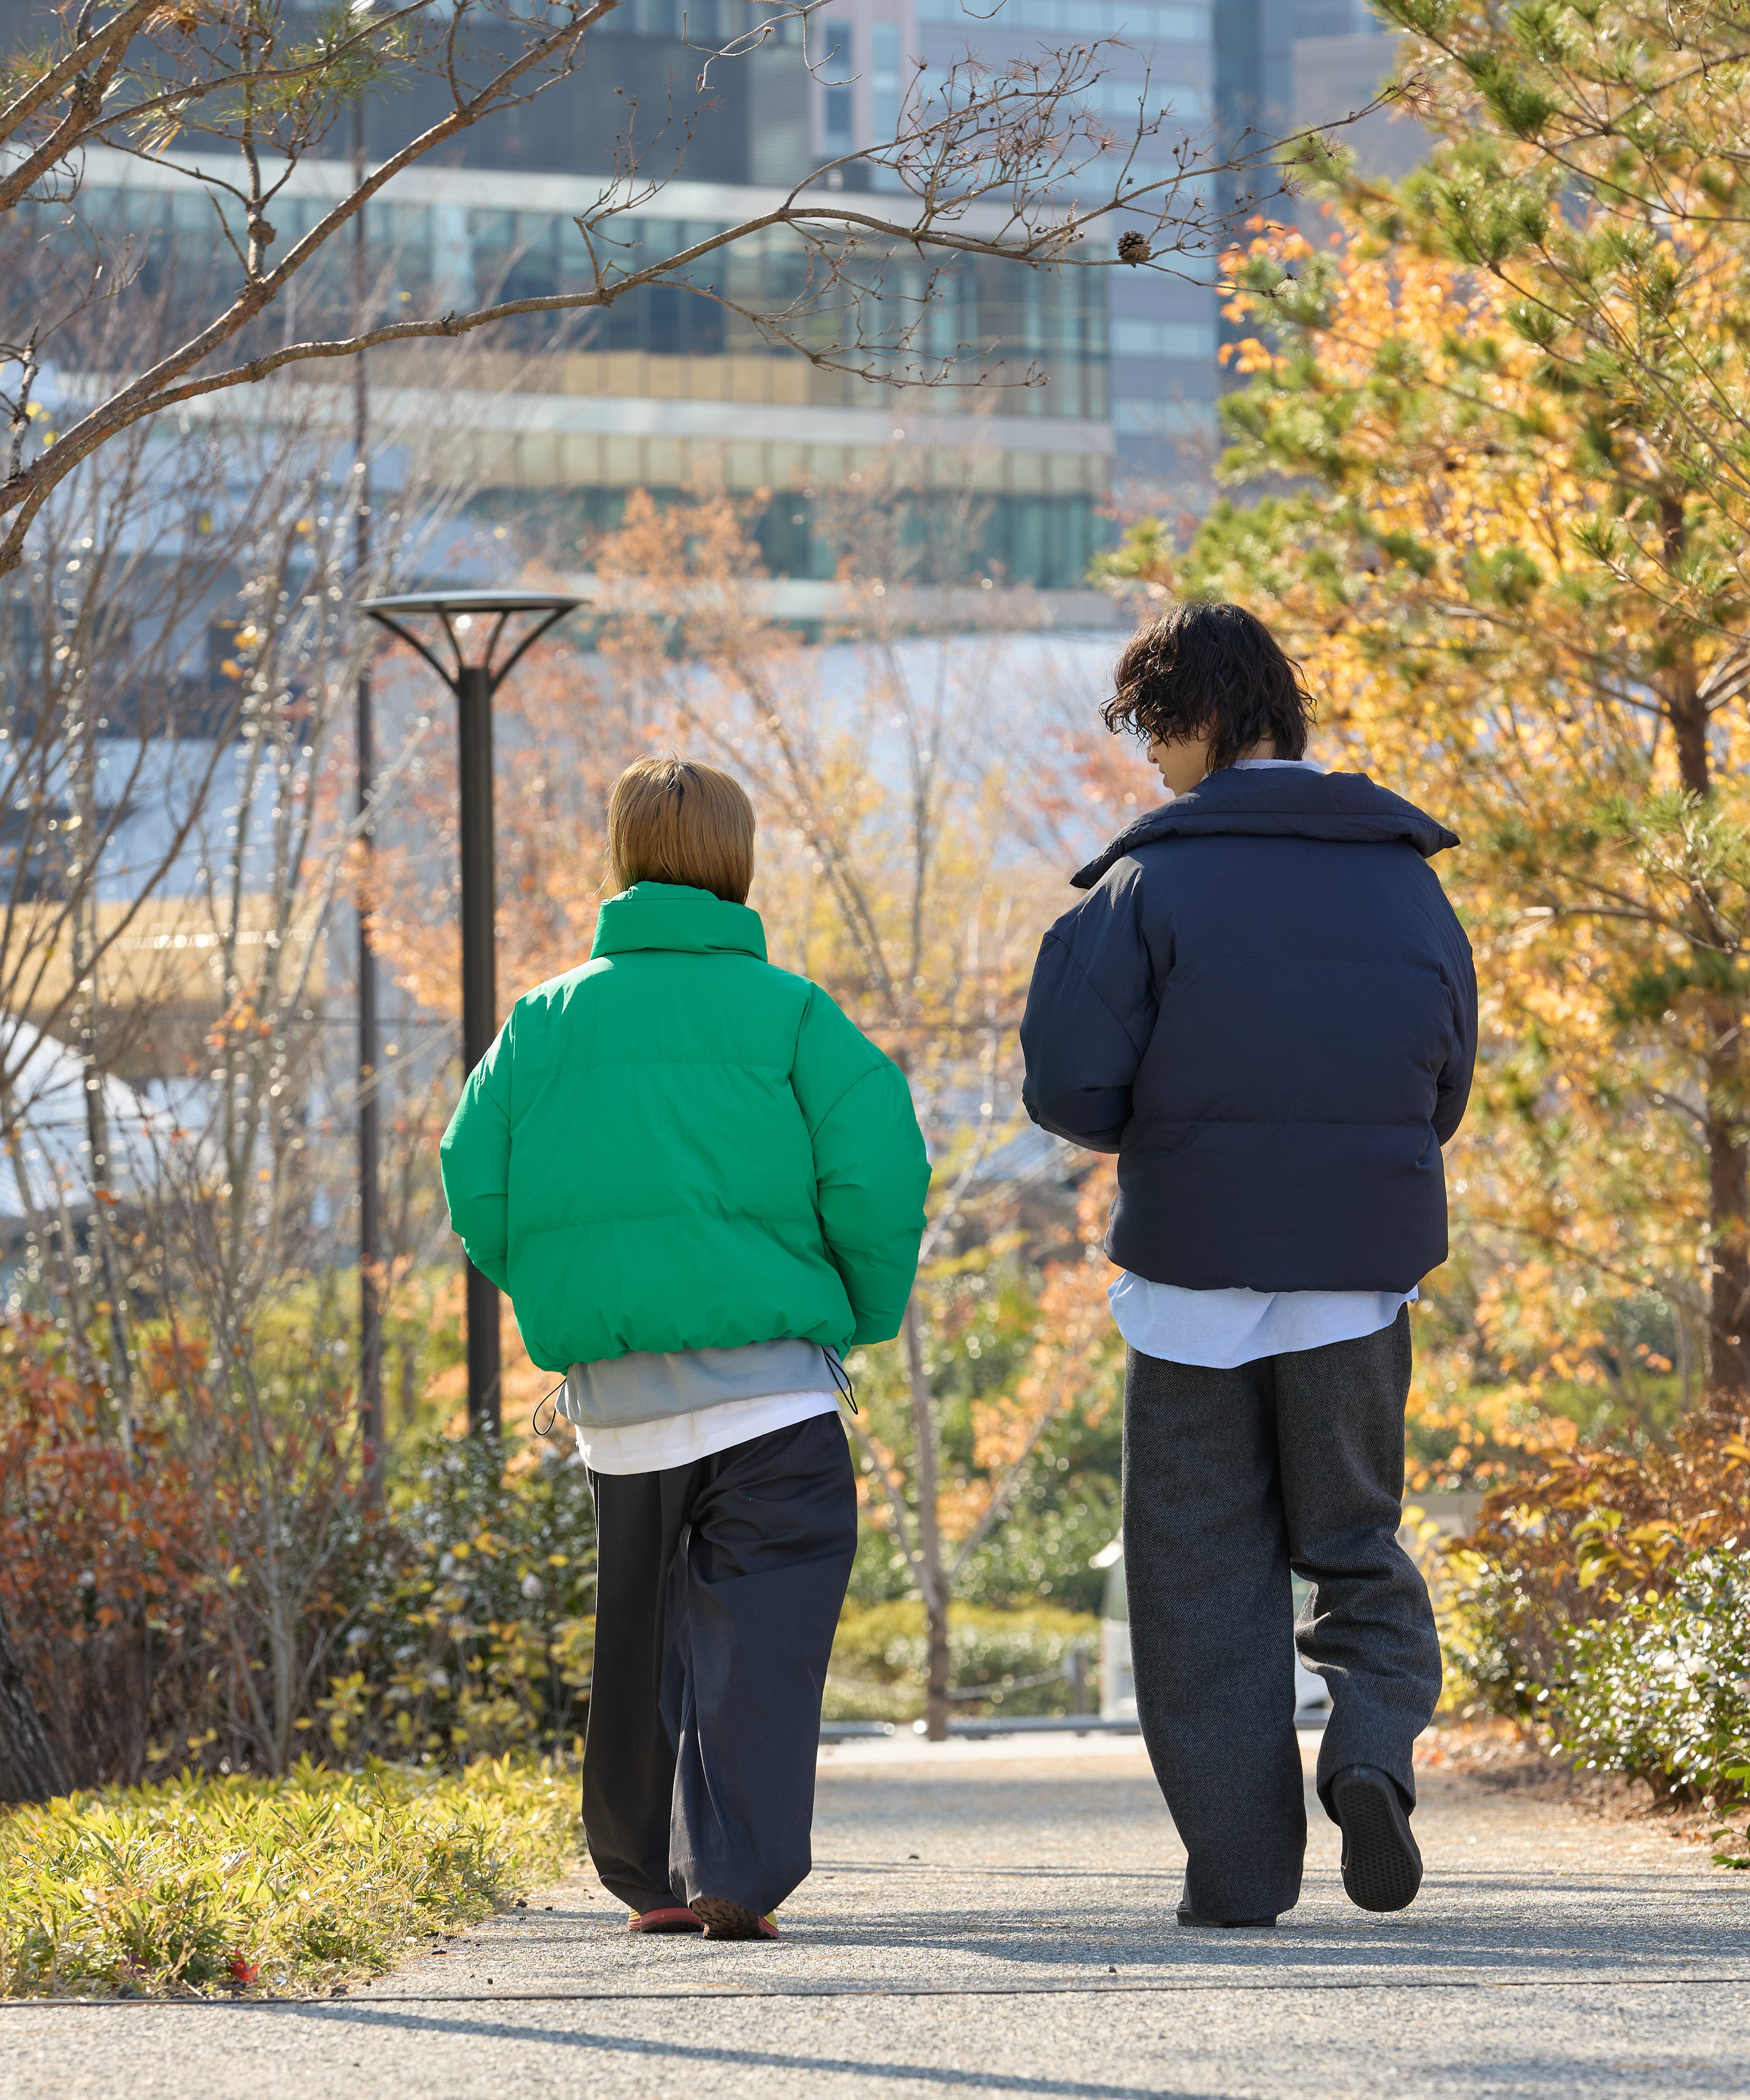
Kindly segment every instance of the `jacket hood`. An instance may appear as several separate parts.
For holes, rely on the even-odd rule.
[[[591,951],[592,959],[637,951],[746,953],[764,962],[768,955],[760,915],[747,906],[724,901],[706,889],[646,880],[610,899],[601,908]]]
[[[1364,774],[1322,774],[1299,768],[1272,768],[1254,770],[1226,768],[1209,775],[1197,788],[1137,818],[1094,859],[1070,878],[1074,887],[1091,889],[1116,862],[1140,846],[1180,835],[1197,836],[1217,834],[1303,837],[1348,843],[1408,843],[1426,858],[1460,843],[1457,836],[1408,801],[1378,786]]]

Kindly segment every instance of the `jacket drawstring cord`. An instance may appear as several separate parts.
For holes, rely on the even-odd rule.
[[[544,1438],[550,1434],[557,1422],[557,1397],[564,1389],[568,1379],[562,1379],[558,1384],[536,1405],[531,1417],[531,1426],[535,1434]],[[539,1416],[542,1406],[550,1406],[552,1410],[548,1423],[544,1428],[540,1423]]]
[[[839,1395],[849,1405],[853,1414],[860,1414],[855,1396],[854,1386],[836,1351],[829,1345],[821,1345]]]

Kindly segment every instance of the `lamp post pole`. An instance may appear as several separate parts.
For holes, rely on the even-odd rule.
[[[495,681],[485,666],[461,664],[455,684],[458,708],[463,995],[463,1053],[465,1073],[471,1074],[489,1050],[497,1029],[492,708]],[[468,1381],[470,1428],[501,1428],[500,1310],[497,1290],[470,1262],[466,1266]]]
[[[458,591],[410,594],[365,601],[359,607],[417,651],[452,690],[458,704],[464,1071],[470,1075],[491,1046],[498,1027],[496,974],[492,701],[497,688],[534,642],[581,602],[574,597],[517,592]],[[501,1429],[500,1293],[470,1262],[466,1268],[468,1407],[470,1433],[499,1436]],[[447,666],[405,622],[434,619],[447,638],[454,661]],[[509,620],[525,616],[530,623],[501,661],[494,661]],[[476,622],[488,629],[484,648],[469,660]]]
[[[383,1403],[383,1312],[381,1293],[381,1113],[377,978],[370,915],[372,908],[371,801],[374,790],[373,715],[370,663],[367,658],[359,668],[356,686],[356,793],[362,871],[357,900],[359,935],[358,999],[359,1268],[359,1396],[364,1440],[370,1455],[366,1471],[366,1500],[374,1506],[381,1498],[386,1462],[386,1428]],[[355,359],[355,554],[356,575],[362,583],[371,566],[370,404],[368,355],[360,351]],[[368,291],[366,214],[362,209],[355,218],[353,251],[355,326],[364,330]],[[362,96],[354,100],[354,180],[362,184],[365,171],[365,112]]]

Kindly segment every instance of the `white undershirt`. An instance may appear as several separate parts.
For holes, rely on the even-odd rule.
[[[1109,1303],[1122,1339],[1137,1352],[1163,1360],[1204,1367],[1228,1369],[1260,1359],[1361,1338],[1393,1324],[1402,1306],[1416,1299],[1418,1291],[1262,1291],[1246,1288],[1192,1289],[1156,1282],[1126,1271],[1108,1289]],[[1294,768],[1322,774],[1324,769],[1312,761],[1240,760],[1233,770]]]
[[[642,1423],[607,1427],[574,1425],[583,1462],[592,1471],[608,1475],[625,1475],[668,1470],[838,1409],[838,1395],[831,1392],[798,1392],[734,1401]]]

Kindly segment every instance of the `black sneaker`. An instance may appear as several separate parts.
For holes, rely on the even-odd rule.
[[[1422,1860],[1397,1785],[1386,1772],[1369,1766],[1353,1766],[1341,1770],[1330,1782],[1329,1802],[1343,1835],[1342,1870],[1345,1890],[1356,1906],[1374,1912],[1391,1912],[1408,1907],[1418,1892],[1422,1874]]]
[[[1176,1921],[1179,1926],[1216,1929],[1274,1929],[1279,1921],[1274,1916],[1228,1920],[1217,1920],[1203,1917],[1182,1907],[1176,1911]]]

